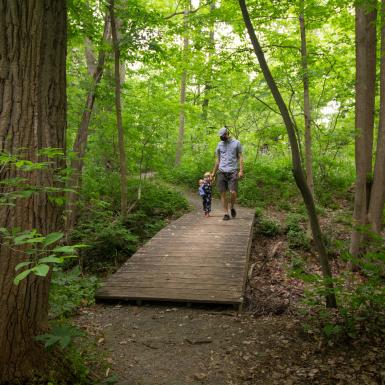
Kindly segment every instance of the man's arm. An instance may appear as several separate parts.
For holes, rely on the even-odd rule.
[[[238,175],[239,178],[242,178],[244,175],[244,168],[243,155],[241,152],[239,155],[239,161],[240,169]]]
[[[212,172],[213,177],[215,177],[215,175],[218,169],[219,165],[219,158],[217,158],[215,163],[214,168]]]

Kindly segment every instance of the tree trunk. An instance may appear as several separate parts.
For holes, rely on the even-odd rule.
[[[67,193],[66,212],[67,212],[66,227],[66,231],[68,232],[72,230],[76,223],[78,210],[76,208],[79,197],[81,178],[84,162],[84,157],[86,152],[88,139],[88,131],[91,117],[96,96],[97,87],[101,80],[103,74],[105,58],[105,52],[103,48],[100,49],[96,66],[92,66],[92,54],[89,46],[86,46],[86,55],[89,73],[92,77],[92,81],[86,102],[85,108],[83,112],[82,117],[72,151],[74,155],[70,165],[72,172],[68,182],[68,187],[75,191]],[[102,43],[103,45],[106,41],[109,34],[109,21],[106,15]]]
[[[209,93],[212,88],[211,82],[212,76],[212,55],[215,49],[215,42],[214,35],[215,31],[214,24],[213,20],[210,25],[209,42],[208,60],[207,67],[207,80],[206,80],[203,92],[204,94],[204,98],[202,104],[202,119],[206,122],[208,114],[209,98]],[[215,9],[215,3],[213,0],[210,5],[210,12],[212,17],[213,12]]]
[[[355,192],[353,222],[354,228],[351,236],[350,253],[355,257],[359,256],[363,250],[363,245],[364,235],[362,229],[367,223],[367,219],[370,190],[372,167],[373,130],[374,120],[375,94],[376,66],[376,0],[371,0],[362,5],[356,5],[356,111],[355,115],[356,123],[355,151],[356,173]]]
[[[301,55],[302,63],[304,98],[304,110],[305,132],[305,158],[306,178],[310,191],[314,197],[314,183],[313,178],[312,155],[312,145],[311,122],[311,108],[309,90],[309,81],[307,59],[307,48],[306,35],[303,6],[303,0],[301,2],[302,12],[299,18],[300,22],[301,38]]]
[[[187,54],[188,50],[189,42],[187,35],[188,18],[188,14],[189,10],[187,8],[184,12],[184,33],[185,35],[183,39],[183,69],[180,86],[180,104],[179,123],[178,138],[176,148],[175,166],[179,166],[181,161],[183,149],[184,136],[185,132],[185,110],[186,94],[187,72],[186,68],[185,68],[187,60]]]
[[[0,151],[36,162],[49,161],[46,169],[29,172],[11,167],[2,168],[0,179],[19,177],[27,178],[30,184],[37,187],[59,187],[57,172],[64,167],[63,159],[49,159],[45,156],[39,155],[39,150],[49,147],[64,150],[65,146],[66,108],[66,0],[12,1],[0,0]],[[48,363],[49,354],[33,338],[47,328],[49,277],[42,278],[31,274],[16,287],[13,283],[15,272],[15,266],[27,258],[23,254],[7,247],[0,239],[0,383],[25,383],[34,376],[41,376],[49,372]],[[18,227],[24,230],[36,229],[44,235],[57,230],[61,227],[62,209],[50,200],[46,193],[39,192],[28,198],[17,200],[15,206],[0,206],[0,226],[10,229]]]
[[[380,69],[380,112],[377,145],[375,164],[374,169],[373,182],[371,191],[369,208],[368,213],[368,219],[372,229],[375,233],[380,234],[382,229],[383,213],[385,198],[385,118],[385,0],[382,0],[381,17],[381,46]]]
[[[127,198],[128,200],[127,191],[127,161],[125,151],[124,131],[123,130],[121,106],[121,88],[120,65],[120,49],[118,40],[114,7],[115,7],[115,0],[110,0],[109,3],[111,23],[112,34],[114,54],[115,76],[115,98],[116,116],[118,133],[120,166],[121,194],[121,214],[122,218],[125,218],[127,214]]]
[[[293,170],[293,174],[297,185],[301,193],[306,206],[312,230],[313,237],[319,255],[319,259],[323,274],[326,292],[326,305],[329,307],[336,307],[336,301],[331,271],[325,247],[322,239],[322,235],[318,219],[315,208],[313,197],[307,184],[300,160],[300,154],[295,132],[294,125],[292,121],[287,107],[277,86],[268,66],[263,52],[252,25],[246,5],[245,0],[239,0],[239,3],[247,30],[262,71],[282,116],[286,127],[291,147]]]

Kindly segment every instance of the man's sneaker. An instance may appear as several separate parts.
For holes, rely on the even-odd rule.
[[[231,215],[234,219],[236,217],[236,213],[237,214],[235,209],[233,208],[231,208]]]
[[[223,220],[230,220],[230,216],[227,214],[225,214],[223,218]]]

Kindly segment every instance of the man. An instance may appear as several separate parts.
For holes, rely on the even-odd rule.
[[[220,129],[218,134],[221,140],[216,149],[216,162],[212,173],[214,176],[218,170],[217,179],[217,186],[221,196],[221,200],[224,210],[224,215],[223,220],[230,220],[227,192],[230,191],[230,209],[231,217],[236,217],[236,211],[234,207],[237,196],[238,179],[243,177],[243,162],[242,147],[239,141],[230,137],[227,127],[224,127]],[[238,169],[238,162],[239,164],[239,172]]]

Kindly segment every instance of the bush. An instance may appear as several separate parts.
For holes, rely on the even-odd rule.
[[[385,319],[385,252],[378,253],[369,253],[358,259],[353,259],[347,254],[344,259],[356,266],[361,272],[361,274],[353,273],[346,273],[334,278],[334,283],[338,306],[338,309],[325,309],[323,302],[323,298],[325,294],[325,289],[321,277],[312,280],[313,286],[306,293],[307,313],[309,317],[310,327],[321,332],[328,338],[357,338],[363,334],[380,335],[384,338],[385,332],[383,326]]]
[[[165,226],[167,219],[175,218],[187,211],[189,207],[188,203],[181,193],[172,190],[158,183],[143,181],[142,186],[141,199],[136,204],[131,212],[122,221],[119,211],[119,205],[114,197],[110,202],[99,199],[91,199],[83,203],[84,207],[78,224],[71,235],[72,240],[89,246],[80,253],[82,267],[87,271],[94,272],[103,272],[115,268],[130,257],[144,241],[152,236]],[[135,202],[139,185],[139,180],[130,181],[128,192],[131,202]]]
[[[125,227],[119,216],[111,210],[111,206],[108,202],[92,200],[90,203],[89,209],[83,213],[77,226],[74,230],[71,235],[72,240],[86,244],[88,247],[80,252],[81,264],[86,270],[95,272],[104,269],[106,265],[116,265],[122,262],[136,250],[139,242],[138,236],[132,233],[129,229]]]
[[[252,207],[259,206],[263,207],[267,205],[276,205],[282,202],[288,202],[298,195],[298,194],[291,171],[291,164],[288,158],[269,159],[267,162],[265,158],[260,158],[253,164],[245,164],[245,178],[239,182],[239,203]]]
[[[264,218],[262,217],[257,221],[256,226],[256,230],[258,233],[263,235],[267,237],[273,237],[277,236],[280,232],[280,227],[279,223],[275,220],[268,218]]]
[[[287,237],[289,247],[293,249],[297,248],[308,249],[309,247],[309,240],[301,224],[301,223],[305,221],[305,217],[303,215],[292,213],[287,216],[286,221],[286,228],[285,230]]]
[[[50,306],[50,315],[52,318],[67,317],[71,315],[79,306],[84,306],[93,304],[95,300],[94,297],[95,291],[98,285],[98,281],[96,277],[92,276],[82,276],[79,268],[77,265],[76,267],[67,271],[64,271],[60,269],[55,269],[52,276],[49,296]]]

